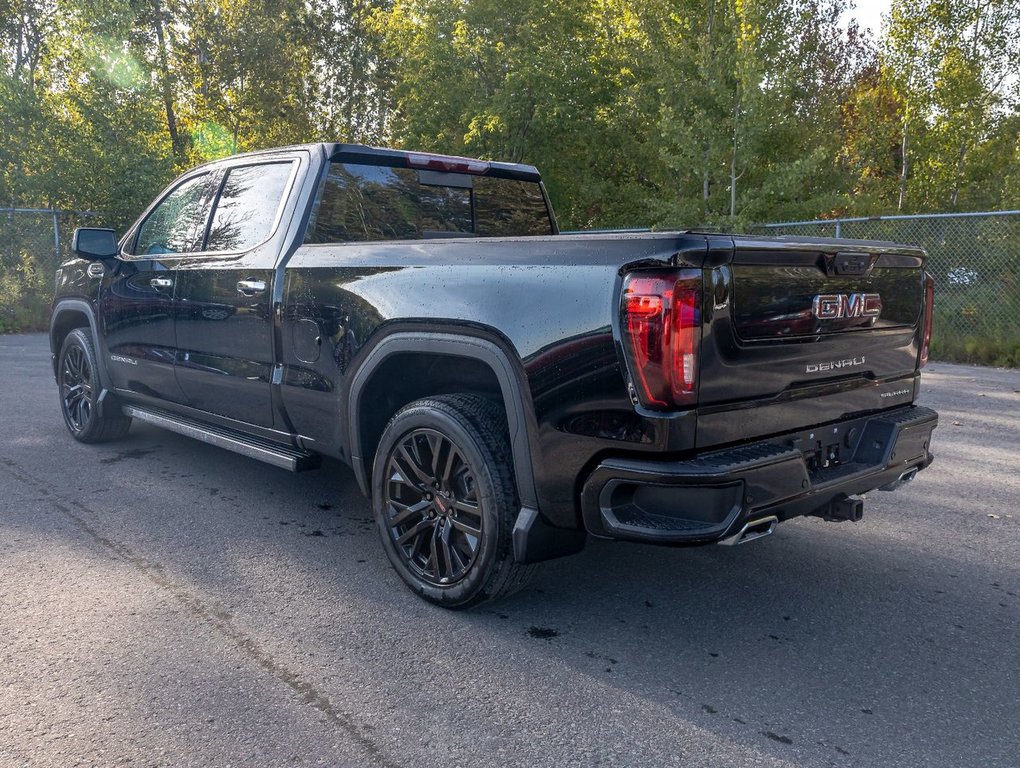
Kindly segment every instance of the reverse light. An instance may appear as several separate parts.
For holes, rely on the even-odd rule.
[[[930,274],[925,272],[924,281],[924,300],[922,341],[920,354],[919,367],[924,367],[927,363],[929,358],[930,344],[932,329],[934,297],[934,277]]]
[[[626,276],[623,287],[621,328],[634,385],[640,401],[649,408],[663,409],[692,405],[697,397],[698,349],[701,331],[701,273],[697,269],[666,272],[636,272]]]

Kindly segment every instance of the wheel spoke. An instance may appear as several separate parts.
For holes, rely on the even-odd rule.
[[[425,436],[429,447],[430,457],[430,465],[428,468],[433,479],[441,477],[439,471],[439,455],[440,449],[444,440],[441,436],[429,433]]]
[[[453,561],[449,537],[451,529],[449,526],[443,528],[438,537],[440,553],[440,562],[446,578],[451,578],[458,570]]]
[[[453,560],[453,568],[455,572],[458,572],[465,569],[468,563],[454,542],[451,542],[449,546],[449,552]],[[468,556],[470,559],[470,554]]]
[[[422,486],[431,486],[432,479],[423,469],[415,458],[411,454],[407,448],[408,443],[406,442],[399,447],[400,458],[395,460],[395,463],[399,463],[401,458]],[[402,472],[405,478],[409,479],[406,472]],[[400,466],[402,471],[404,466]]]
[[[430,533],[426,530],[421,530],[415,539],[408,553],[408,558],[412,563],[416,563],[419,555],[421,554],[422,548]]]
[[[410,474],[403,470],[395,459],[390,463],[390,482],[399,484],[409,489],[416,494],[420,494],[422,490],[421,486],[406,475]]]
[[[481,529],[471,526],[462,519],[454,517],[449,519],[453,526],[459,531],[467,535],[480,539],[481,535]]]
[[[80,377],[75,360],[76,354],[76,349],[71,349],[65,358],[64,368],[65,370],[65,375],[69,376],[71,379],[76,380]]]
[[[395,527],[399,526],[416,516],[422,516],[429,507],[431,502],[423,500],[415,504],[408,505],[392,499],[389,504],[397,509],[396,514],[392,515],[390,519],[390,526]]]
[[[431,539],[431,546],[428,561],[428,567],[432,569],[432,574],[437,581],[441,579],[437,545],[438,535],[438,528],[434,528]]]
[[[430,528],[434,528],[434,522],[428,519],[423,519],[410,528],[396,539],[396,543],[400,546],[404,545],[420,533]]]
[[[80,380],[85,378],[84,363],[83,355],[79,349],[75,349],[72,359],[74,375]]]
[[[457,452],[453,444],[448,440],[443,441],[446,447],[446,452],[441,467],[437,473],[438,477],[442,479],[447,488],[451,488],[453,483],[453,478],[452,471]]]
[[[477,517],[480,516],[480,510],[479,505],[475,502],[468,501],[463,499],[456,499],[453,504],[453,507],[458,511],[466,513]]]

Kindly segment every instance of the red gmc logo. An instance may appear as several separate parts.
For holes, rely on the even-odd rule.
[[[853,293],[847,294],[815,295],[813,299],[812,310],[815,317],[823,320],[849,318],[876,318],[880,315],[882,307],[880,294]]]

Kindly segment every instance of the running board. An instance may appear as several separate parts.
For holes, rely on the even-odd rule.
[[[272,465],[295,472],[318,468],[321,460],[319,455],[279,443],[245,434],[235,430],[205,423],[165,411],[124,404],[121,411],[127,416],[152,425],[211,444]]]

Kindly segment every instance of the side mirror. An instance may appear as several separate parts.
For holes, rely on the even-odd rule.
[[[114,230],[102,228],[76,228],[73,235],[72,250],[76,256],[91,261],[96,261],[114,258],[118,255],[119,251],[118,245]]]

